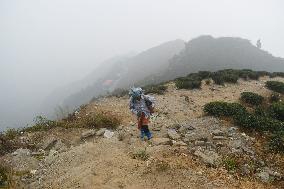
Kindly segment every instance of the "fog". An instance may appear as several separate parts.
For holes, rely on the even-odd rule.
[[[233,36],[247,38],[254,43],[260,38],[263,44],[263,48],[276,56],[284,57],[284,10],[283,12],[284,2],[280,0],[269,0],[265,1],[259,0],[220,0],[216,1],[208,0],[191,1],[187,0],[101,0],[26,0],[0,0],[0,84],[1,88],[0,97],[0,128],[25,126],[34,116],[38,114],[37,110],[42,101],[55,89],[80,79],[95,69],[100,62],[109,58],[134,51],[139,52],[170,40],[179,39],[188,40],[203,34],[209,34],[215,36]]]

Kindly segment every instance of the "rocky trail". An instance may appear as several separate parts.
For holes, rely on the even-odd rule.
[[[110,112],[121,119],[122,123],[116,130],[100,129],[91,130],[78,128],[54,128],[48,133],[41,133],[42,140],[39,144],[41,150],[35,151],[24,149],[19,149],[13,153],[2,157],[2,161],[11,165],[19,174],[14,184],[15,188],[71,188],[124,189],[155,188],[159,189],[186,188],[284,188],[283,173],[283,167],[278,167],[272,162],[276,160],[284,162],[283,157],[272,154],[263,154],[259,149],[261,139],[256,135],[247,135],[237,127],[226,121],[203,115],[203,107],[206,103],[217,100],[223,100],[229,102],[237,102],[241,92],[248,91],[255,92],[265,97],[272,93],[265,88],[265,82],[271,78],[264,77],[257,81],[245,81],[241,80],[236,84],[227,84],[223,86],[203,84],[201,90],[176,90],[173,83],[169,83],[167,92],[163,95],[154,95],[157,101],[156,112],[152,118],[150,129],[152,130],[154,138],[150,141],[140,141],[135,118],[128,110],[128,97],[118,98],[114,97],[102,98],[87,105],[84,112],[80,112],[78,116],[95,112]],[[242,161],[237,173],[231,160],[232,157],[238,157],[237,161]],[[32,133],[23,137],[23,141],[34,137]],[[283,82],[284,78],[273,78]],[[272,180],[278,181],[272,185]]]

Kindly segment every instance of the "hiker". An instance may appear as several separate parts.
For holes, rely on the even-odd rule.
[[[150,121],[150,117],[153,112],[154,106],[154,98],[150,96],[146,95],[144,95],[143,90],[140,88],[131,88],[129,93],[130,97],[130,109],[133,114],[137,115],[138,124],[138,128],[141,132],[141,139],[144,140],[145,135],[148,139],[149,141],[152,137],[152,135],[150,131],[149,132],[149,127],[148,125]]]

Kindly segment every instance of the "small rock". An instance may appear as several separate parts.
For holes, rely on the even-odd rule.
[[[215,130],[211,133],[215,136],[224,136],[225,135],[223,131],[219,130]]]
[[[19,148],[21,149],[18,149],[11,154],[14,156],[30,156],[31,154],[30,150],[29,149],[25,149]]]
[[[115,133],[109,130],[105,130],[104,135],[105,138],[111,138],[114,134]]]
[[[173,140],[172,142],[173,146],[187,146],[187,144],[181,141],[175,141]]]
[[[269,173],[264,171],[263,171],[259,173],[258,172],[257,177],[263,182],[269,182]]]
[[[152,130],[155,131],[160,131],[161,129],[161,127],[153,127]]]
[[[212,166],[217,166],[219,163],[219,157],[217,153],[212,151],[201,152],[200,150],[196,150],[194,153],[194,155],[200,158],[201,158],[204,163],[209,165]]]
[[[86,131],[81,134],[81,138],[83,139],[86,138],[93,136],[96,134],[96,130],[92,129],[87,131]]]
[[[250,169],[248,164],[244,164],[246,165],[242,165],[240,171],[241,169],[241,173],[244,177],[245,176],[250,174]]]
[[[181,126],[179,129],[179,132],[184,133],[188,131],[194,130],[195,128],[193,126],[189,125],[183,125],[185,126]]]
[[[152,138],[151,140],[153,145],[167,145],[171,144],[171,142],[169,138]]]
[[[107,128],[103,128],[99,129],[96,133],[96,136],[101,136],[105,133],[106,129]]]
[[[67,146],[61,141],[63,140],[58,140],[52,149],[58,151],[58,152],[62,152],[67,151]]]
[[[223,136],[213,136],[213,140],[227,140],[227,138]]]
[[[205,141],[195,141],[194,144],[196,146],[205,146]]]
[[[168,135],[170,139],[175,140],[177,140],[181,138],[181,136],[175,131],[177,130],[171,129],[168,130]]]
[[[33,175],[35,175],[37,171],[38,170],[32,170],[29,172]]]
[[[52,137],[49,138],[43,143],[42,148],[44,150],[50,150],[55,144],[57,140],[56,138]]]

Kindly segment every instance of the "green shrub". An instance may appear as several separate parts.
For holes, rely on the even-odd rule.
[[[200,71],[199,70],[198,75],[201,79],[207,79],[211,76],[211,72],[207,71]]]
[[[17,129],[11,128],[12,129],[7,129],[5,132],[5,136],[8,140],[12,140],[16,138],[19,134],[19,131]]]
[[[281,121],[284,121],[284,103],[280,102],[276,102],[278,103],[273,103],[269,108],[269,110],[270,116]]]
[[[180,78],[176,79],[175,83],[177,88],[180,89],[191,89],[200,88],[201,86],[201,80],[192,78],[184,77],[185,78]]]
[[[273,136],[269,143],[269,146],[270,150],[280,153],[284,153],[284,133],[282,132],[279,133]]]
[[[237,83],[238,79],[238,76],[237,75],[228,73],[229,74],[224,74],[223,77],[225,82],[230,83]]]
[[[145,94],[149,94],[149,93],[162,95],[163,94],[166,92],[167,88],[167,86],[161,84],[157,85],[149,85],[142,88],[145,90]]]
[[[261,96],[255,93],[251,92],[245,92],[241,93],[241,100],[246,103],[256,106],[256,105],[260,105],[263,101],[265,99]]]
[[[242,78],[246,80],[250,79],[254,80],[258,80],[261,74],[265,74],[262,72],[258,72],[247,69],[242,69],[244,70],[240,70],[238,71],[238,75],[241,79]]]
[[[281,98],[281,95],[279,93],[275,92],[274,91],[271,95],[269,100],[271,100],[269,101],[273,103],[274,102],[279,102]]]
[[[220,85],[224,85],[224,81],[225,83],[224,78],[222,74],[218,72],[214,72],[211,77],[215,84]]]
[[[50,120],[42,116],[38,116],[34,119],[34,123],[35,123],[33,126],[27,127],[21,130],[24,132],[28,132],[45,131],[50,130],[52,128],[57,127],[61,127],[62,125],[62,123],[57,121]]]
[[[150,156],[149,155],[146,150],[146,147],[145,149],[141,149],[136,152],[132,154],[133,159],[139,159],[144,161],[148,160]]]
[[[284,128],[284,123],[269,117],[265,117],[256,115],[246,112],[241,112],[239,113],[238,113],[233,116],[235,124],[247,129],[252,129],[262,131],[270,131],[274,132],[283,130]]]
[[[1,165],[0,166],[0,187],[7,187],[8,185],[8,172],[7,168]]]
[[[255,106],[254,113],[257,117],[258,116],[269,116],[269,115],[265,109],[265,108],[261,106],[257,106],[256,108]]]
[[[284,72],[274,72],[272,73],[274,77],[284,77]]]
[[[237,163],[235,159],[234,158],[230,158],[229,157],[225,158],[223,162],[224,162],[224,167],[225,165],[226,170],[231,171],[235,171],[237,168]]]
[[[241,104],[235,103],[230,103],[219,101],[214,101],[216,102],[211,102],[206,104],[204,107],[204,112],[205,112],[210,115],[217,116],[232,116],[239,113],[240,112],[246,112],[245,106],[244,108]]]
[[[266,83],[266,87],[271,90],[277,92],[284,94],[284,84],[283,82],[275,81],[267,81]]]

